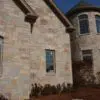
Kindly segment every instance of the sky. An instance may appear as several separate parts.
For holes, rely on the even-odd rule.
[[[60,8],[63,13],[65,13],[76,4],[81,0],[54,0],[54,1],[58,8]],[[84,0],[87,1],[89,3],[100,7],[100,0]]]

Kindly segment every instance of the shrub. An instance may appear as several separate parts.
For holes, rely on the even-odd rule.
[[[59,84],[56,86],[57,94],[60,94],[62,89],[61,85]]]
[[[52,90],[51,92],[51,86],[48,84],[46,84],[43,88],[41,92],[41,95],[47,95],[51,94]]]
[[[35,97],[33,96],[37,97],[41,95],[46,96],[44,95],[58,94],[62,93],[71,92],[72,88],[70,84],[69,83],[67,87],[64,82],[62,85],[59,84],[55,86],[55,85],[46,84],[43,86],[38,84],[38,86],[35,82],[34,86],[32,83],[32,90],[31,88],[30,98]]]
[[[42,86],[38,84],[38,86],[35,82],[34,86],[32,83],[32,90],[31,88],[30,98],[33,96],[38,97],[41,93],[43,87]]]
[[[3,96],[5,95],[0,94],[0,100],[9,100],[5,97]]]
[[[58,91],[56,86],[52,85],[54,86],[51,86],[51,92],[52,94],[56,94],[60,91]]]

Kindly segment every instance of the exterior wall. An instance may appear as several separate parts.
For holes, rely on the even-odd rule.
[[[30,30],[30,26],[29,24],[24,22],[24,15],[21,11],[14,3],[12,0],[3,0],[1,1],[0,2],[0,35],[4,37],[3,58],[3,66],[1,66],[3,69],[3,73],[1,77],[0,78],[0,91],[13,100],[23,100],[27,98],[28,98],[31,84],[36,82],[42,84],[50,83],[51,84],[56,84],[65,82],[67,83],[71,83],[72,85],[72,76],[71,61],[70,42],[69,38],[69,34],[65,33],[65,29],[61,22],[60,22],[48,7],[42,0],[27,0],[28,4],[38,13],[39,17],[36,22],[33,28],[33,32],[31,35]],[[56,73],[46,73],[45,48],[46,49],[54,49],[56,52]]]
[[[94,12],[90,11],[92,12],[84,12],[80,13],[77,15],[72,16],[72,24],[73,22],[75,29],[76,27],[76,31],[71,34],[71,38],[72,42],[71,41],[72,49],[72,57],[74,61],[82,60],[82,57],[81,50],[85,50],[90,49],[92,50],[93,58],[93,68],[95,76],[96,74],[96,73],[100,71],[100,62],[99,64],[100,60],[100,55],[99,57],[100,53],[100,42],[99,44],[100,40],[100,34],[97,33],[96,26],[95,15],[100,15],[100,13],[98,12]],[[79,29],[80,31],[79,27],[78,16],[82,14],[86,14],[88,15],[89,25],[90,33],[89,33],[86,35],[80,35],[79,32],[80,34]]]

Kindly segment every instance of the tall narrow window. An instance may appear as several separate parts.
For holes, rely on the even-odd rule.
[[[96,15],[95,17],[96,21],[96,25],[97,33],[100,33],[100,16]]]
[[[3,37],[0,36],[0,77],[2,74],[3,70],[2,66],[3,56]]]
[[[81,15],[77,18],[79,18],[80,32],[80,34],[85,34],[89,33],[89,26],[88,17],[85,13],[84,15]]]
[[[93,63],[92,50],[82,50],[83,61],[84,61],[91,64]]]
[[[46,72],[55,72],[55,50],[52,50],[46,49]]]

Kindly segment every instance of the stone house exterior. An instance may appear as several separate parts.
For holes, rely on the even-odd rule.
[[[11,100],[21,100],[28,99],[31,87],[31,84],[38,83],[42,85],[47,84],[51,84],[55,85],[60,83],[73,84],[72,67],[72,62],[77,61],[84,60],[91,64],[95,76],[100,70],[99,66],[100,58],[99,56],[100,52],[99,38],[100,28],[100,8],[84,2],[85,1],[80,2],[68,12],[67,12],[65,16],[62,13],[57,7],[52,0],[1,0],[0,3],[0,92],[2,93]]]
[[[4,94],[10,100],[23,100],[28,98],[30,91],[32,82],[33,83],[39,83],[43,85],[46,84],[53,84],[55,85],[59,83],[61,84],[65,82],[66,84],[68,83],[73,84],[72,77],[71,55],[70,44],[69,32],[71,32],[73,28],[72,24],[68,21],[68,20],[60,11],[55,5],[52,0],[1,0],[0,3],[0,63],[0,92]]]
[[[87,62],[91,64],[92,68],[93,74],[96,76],[98,72],[100,72],[100,43],[99,44],[100,40],[100,7],[97,7],[84,1],[85,0],[82,0],[71,9],[66,13],[66,16],[70,21],[73,25],[75,29],[75,31],[72,31],[74,32],[70,34],[71,40],[72,59],[73,62],[79,61],[83,61],[82,60]]]

